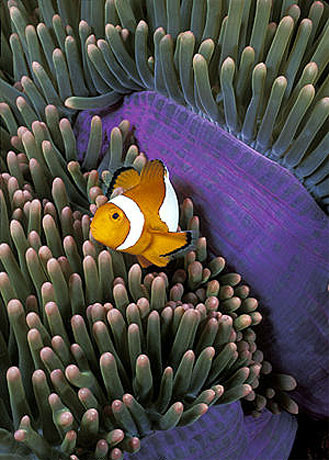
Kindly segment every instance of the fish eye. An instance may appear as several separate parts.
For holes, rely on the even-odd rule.
[[[112,216],[113,219],[115,220],[119,218],[119,215],[116,211]]]

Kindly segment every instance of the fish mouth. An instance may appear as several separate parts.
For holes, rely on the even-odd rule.
[[[97,226],[93,225],[92,221],[90,225],[90,230],[93,235],[97,233]]]

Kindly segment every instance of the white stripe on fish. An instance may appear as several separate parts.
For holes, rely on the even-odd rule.
[[[129,232],[126,238],[121,245],[116,248],[116,250],[124,250],[129,248],[135,245],[139,239],[142,233],[144,226],[145,220],[144,216],[139,207],[133,200],[122,194],[113,198],[109,202],[114,204],[122,210],[125,214],[128,220],[129,220],[130,228]]]

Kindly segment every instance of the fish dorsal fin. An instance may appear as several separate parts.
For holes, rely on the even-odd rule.
[[[146,214],[149,228],[156,231],[168,232],[168,227],[165,222],[162,221],[159,216],[159,209],[161,206],[165,197],[166,190],[164,180],[164,174],[166,174],[166,170],[164,164],[159,160],[153,160],[146,163],[141,172],[138,190],[136,187],[136,194],[133,190],[127,194],[139,203],[142,210]]]
[[[146,163],[141,172],[139,179],[138,186],[123,193],[134,201],[135,201],[143,213],[147,222],[148,228],[155,231],[168,232],[168,227],[166,223],[160,219],[159,210],[164,200],[166,192],[166,188],[164,178],[164,174],[168,173],[163,163],[159,160],[153,160]]]
[[[146,185],[152,186],[159,185],[163,188],[165,169],[165,167],[161,160],[152,160],[147,162],[143,168],[141,172],[140,179],[140,185]]]
[[[112,178],[109,188],[108,192],[108,196],[111,196],[112,192],[116,189],[120,187],[125,191],[130,189],[134,187],[139,184],[140,180],[140,176],[137,170],[132,167],[122,167],[115,172]]]

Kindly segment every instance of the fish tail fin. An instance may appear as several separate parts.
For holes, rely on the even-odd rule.
[[[172,257],[179,255],[193,247],[194,239],[194,232],[190,231],[185,231],[183,232],[170,232],[166,233],[156,232],[152,232],[152,242],[147,250],[143,253],[143,257],[155,265],[160,266],[165,266],[168,264]]]
[[[195,243],[195,233],[189,229],[188,231],[174,232],[169,232],[168,235],[170,238],[170,244],[172,247],[164,252],[161,256],[164,257],[171,256],[169,257],[175,256],[192,249]]]

